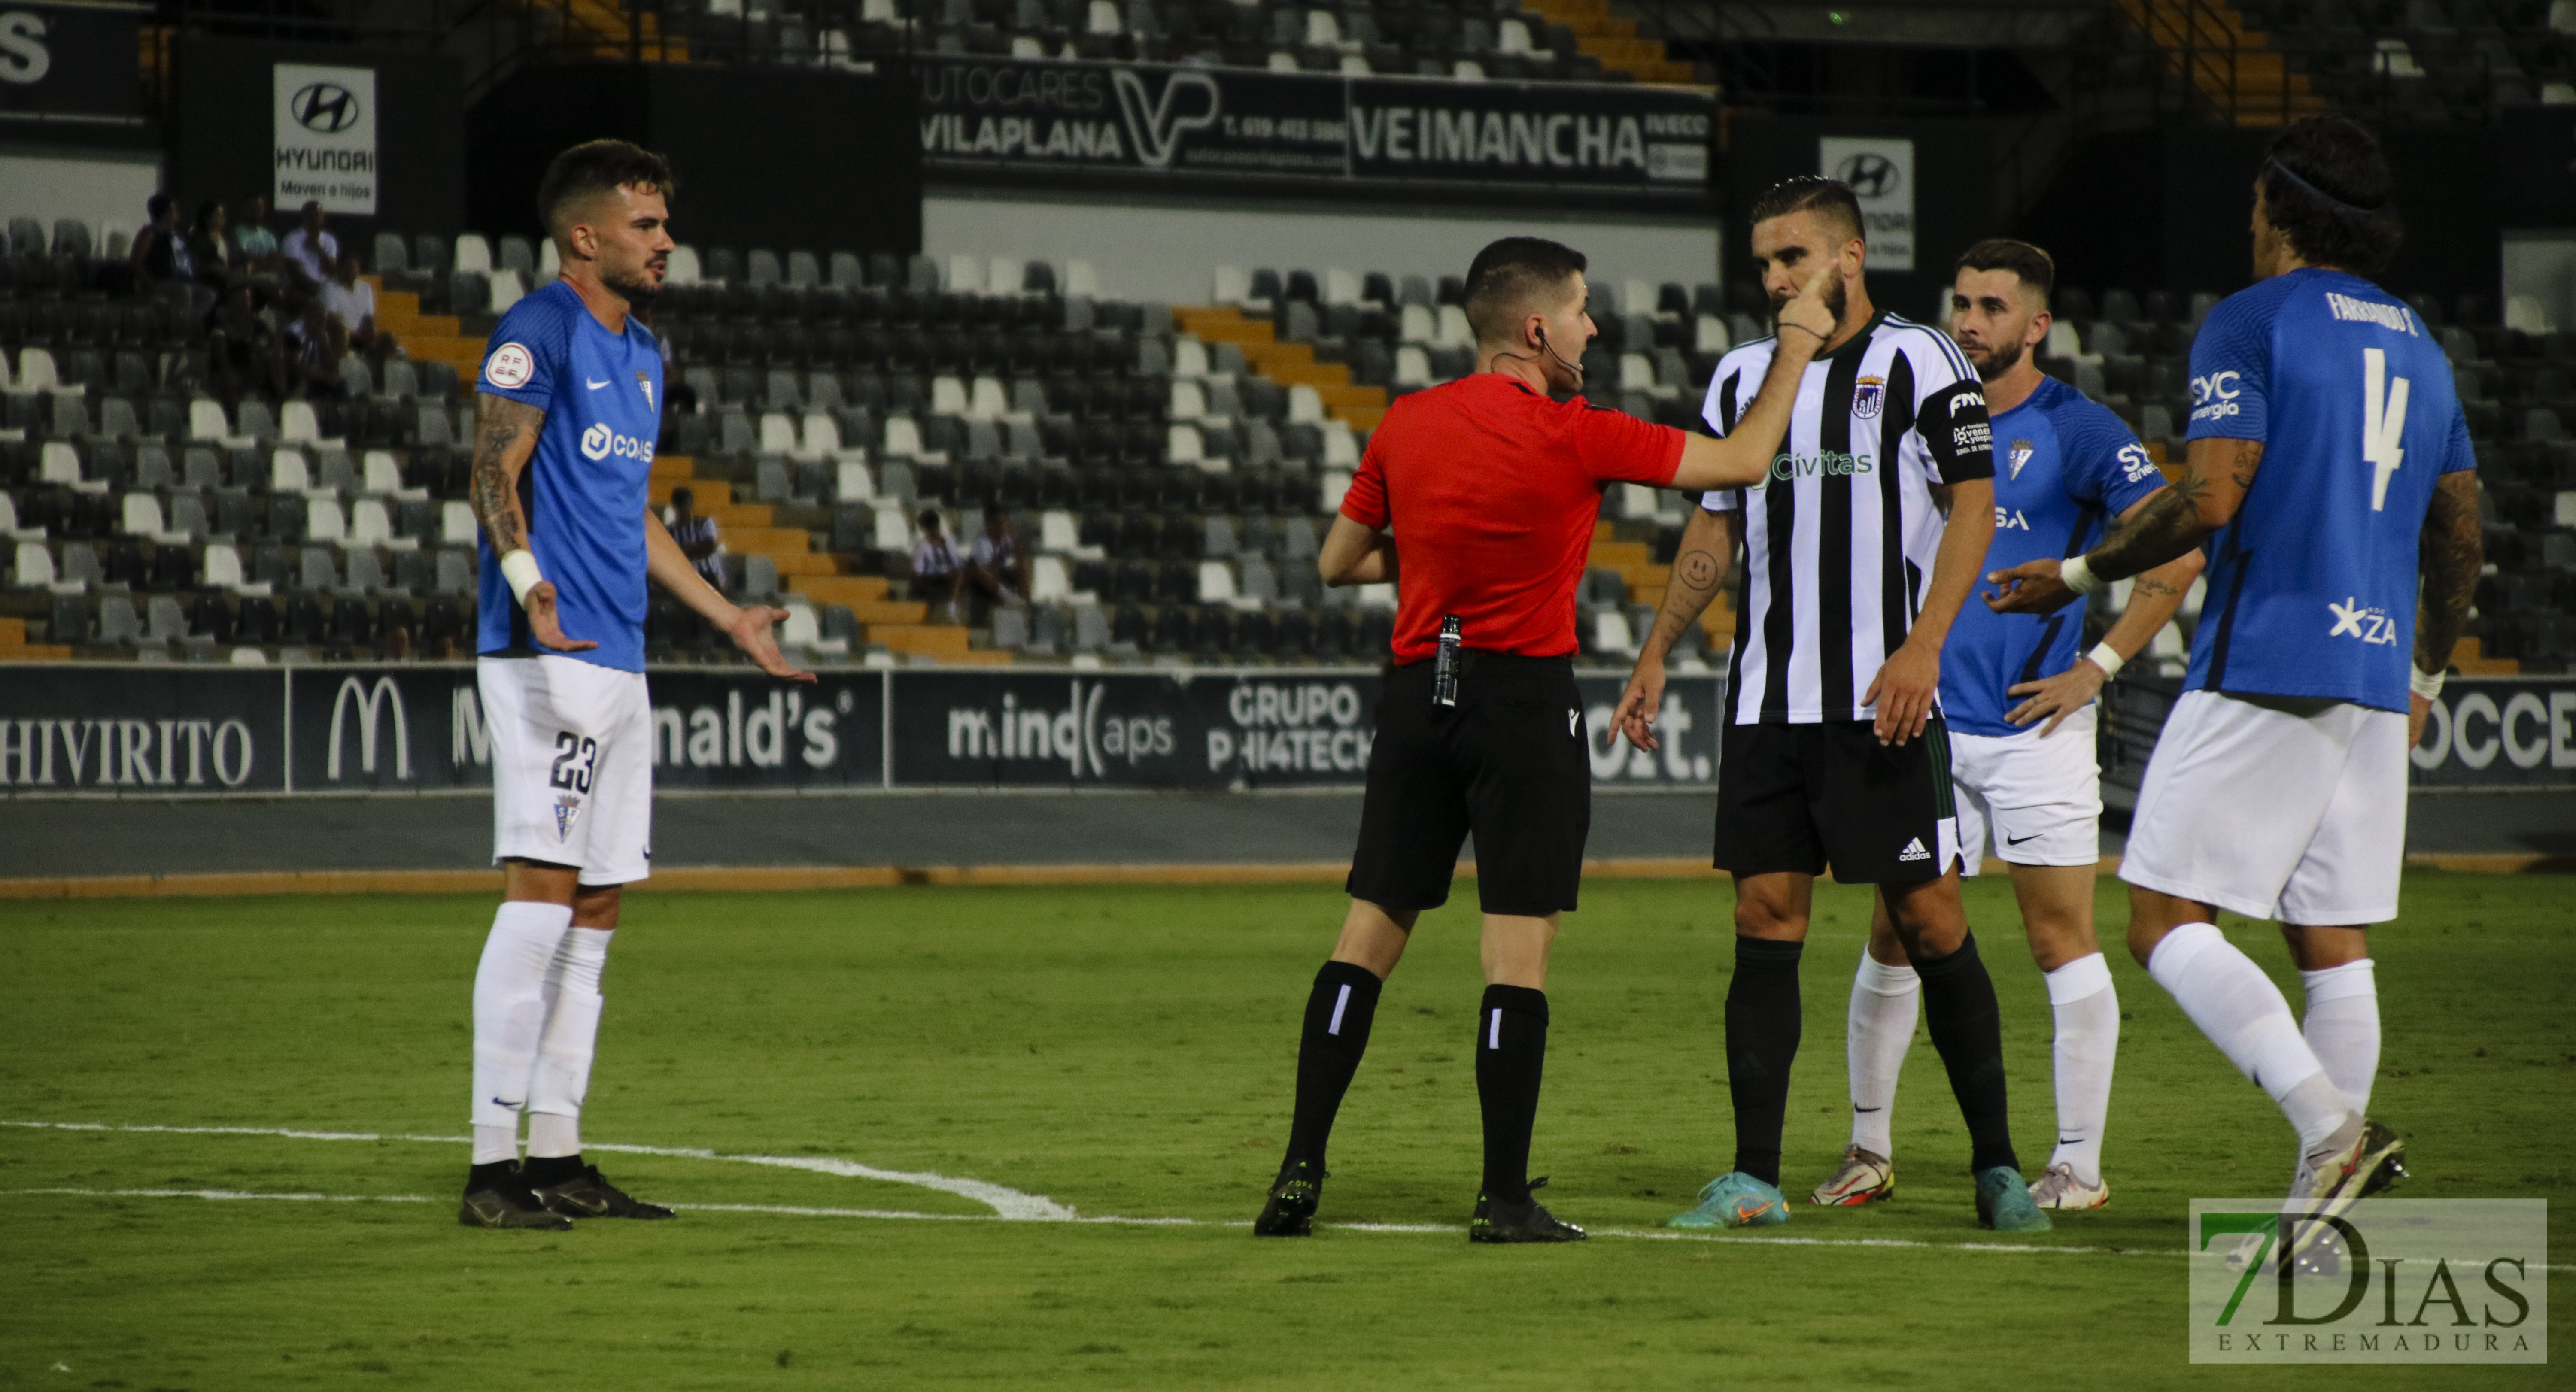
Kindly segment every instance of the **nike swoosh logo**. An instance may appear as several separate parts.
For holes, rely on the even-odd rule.
[[[2031,836],[2016,838],[2006,837],[2007,846],[2016,846],[2030,840],[2037,839],[2038,833]]]
[[[524,1105],[524,1101],[514,1102],[495,1097],[490,1100],[496,1105],[508,1108],[518,1108]]]
[[[603,389],[609,385],[609,381],[603,380],[593,381],[585,379],[588,389],[593,390]]]

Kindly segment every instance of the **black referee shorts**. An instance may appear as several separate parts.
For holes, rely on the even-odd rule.
[[[1882,746],[1867,720],[1806,724],[1730,724],[1723,729],[1713,865],[1736,874],[1793,873],[1819,875],[1829,866],[1840,883],[1908,884],[1940,877],[1960,856],[1946,725],[1935,715],[1920,736],[1899,747]]]
[[[1388,669],[1378,709],[1360,832],[1346,891],[1396,913],[1437,907],[1447,900],[1461,844],[1474,832],[1480,906],[1488,914],[1542,917],[1575,908],[1589,821],[1590,769],[1581,704],[1567,658],[1533,658],[1471,650],[1463,653],[1455,707],[1432,704],[1433,661]]]

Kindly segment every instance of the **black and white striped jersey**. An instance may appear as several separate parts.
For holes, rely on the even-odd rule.
[[[1924,598],[1945,522],[1931,495],[1935,487],[1993,476],[1990,425],[1981,385],[1970,364],[1943,331],[1880,312],[1863,332],[1806,367],[1786,437],[1763,486],[1707,493],[1703,507],[1741,512],[1746,565],[1745,593],[1730,661],[1729,721],[1738,724],[1803,724],[1874,718],[1875,708],[1861,699],[1878,670],[1904,640]],[[1715,368],[1703,413],[1712,429],[1724,436],[1758,392],[1775,345],[1766,337],[1736,347]]]

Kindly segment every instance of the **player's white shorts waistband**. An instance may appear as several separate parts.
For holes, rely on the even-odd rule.
[[[2310,926],[2365,925],[2395,918],[2407,812],[2407,720],[2403,714],[2340,702],[2251,700],[2203,690],[2183,693],[2168,718],[2147,767],[2120,877],[2132,884],[2251,916]]]
[[[523,658],[482,658],[477,661],[478,686],[491,745],[494,792],[495,861],[522,859],[575,867],[586,885],[622,884],[647,878],[650,868],[652,773],[651,712],[644,676],[554,654]]]
[[[1991,736],[1951,733],[1952,770],[1963,874],[1976,875],[1990,839],[1996,858],[2007,863],[2037,866],[2092,865],[2099,860],[2100,797],[2096,739],[2098,702],[2073,713],[2048,736],[2039,734],[2045,722],[2013,735]]]

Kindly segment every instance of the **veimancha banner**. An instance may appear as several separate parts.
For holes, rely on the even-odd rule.
[[[1706,191],[1715,102],[1710,92],[1603,84],[1474,82],[1068,61],[1035,61],[932,56],[917,60],[923,162],[931,170],[1216,185],[1255,180],[1386,186],[1569,188],[1661,198],[1697,198]]]

